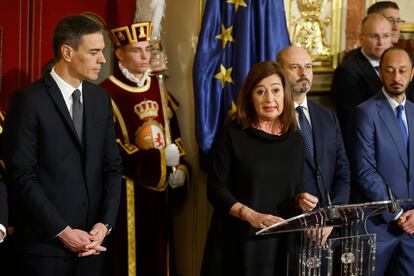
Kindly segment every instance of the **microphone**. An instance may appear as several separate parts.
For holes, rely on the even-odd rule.
[[[400,203],[394,199],[393,193],[392,192],[391,187],[386,179],[371,161],[364,155],[362,156],[381,178],[385,184],[388,197],[388,198],[391,202],[387,207],[389,213],[397,215],[400,212],[401,208]]]
[[[340,215],[338,209],[332,204],[329,191],[324,180],[323,173],[318,161],[317,161],[315,157],[316,172],[317,174],[317,181],[320,191],[325,193],[326,202],[327,220],[330,221],[336,220],[340,218]]]

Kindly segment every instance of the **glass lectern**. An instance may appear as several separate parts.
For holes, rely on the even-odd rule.
[[[332,276],[336,275],[347,276],[375,276],[375,253],[376,239],[375,234],[367,233],[365,223],[368,218],[388,211],[396,203],[402,205],[411,201],[408,198],[403,200],[371,202],[359,204],[338,205],[334,205],[315,210],[296,216],[275,224],[256,232],[256,235],[265,235],[289,232],[300,232],[301,239],[300,246],[296,253],[288,257],[288,265],[289,269],[294,268],[288,275],[313,276]],[[321,246],[323,227],[335,227],[335,232],[336,236],[328,240]]]

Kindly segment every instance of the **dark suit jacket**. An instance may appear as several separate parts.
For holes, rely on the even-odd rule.
[[[8,211],[7,196],[7,192],[5,184],[0,175],[0,224],[7,228],[8,218]]]
[[[406,198],[410,198],[414,201],[414,162],[409,159],[414,157],[414,104],[406,100],[406,112],[409,135],[408,156],[407,150],[403,142],[403,138],[399,124],[395,114],[381,90],[376,96],[360,105],[355,110],[351,119],[353,127],[349,129],[352,138],[352,147],[350,147],[350,157],[353,182],[352,192],[354,201],[364,202],[388,200],[388,196],[386,190],[386,186],[382,178],[378,173],[364,158],[368,158],[376,167],[390,185],[395,198],[399,199]],[[379,234],[376,238],[385,239],[390,239],[395,237],[396,232],[402,234],[398,227],[392,227],[392,225],[387,223],[392,221],[395,215],[384,215],[382,216],[375,216],[368,220],[368,231]],[[414,207],[412,203],[403,208],[410,209]]]
[[[95,223],[102,222],[114,226],[120,198],[121,172],[121,161],[115,139],[111,101],[104,89],[86,81],[83,82],[83,103],[84,109],[83,146],[79,141],[70,115],[58,86],[50,75],[46,74],[43,78],[11,96],[5,124],[5,139],[6,165],[16,192],[18,211],[15,232],[19,250],[29,253],[48,256],[58,256],[70,253],[56,237],[67,225],[72,227],[89,231]]]
[[[333,75],[333,79],[331,85],[331,91],[336,107],[339,121],[343,132],[344,132],[351,113],[354,107],[374,96],[381,89],[382,85],[381,79],[366,57],[361,53],[361,48],[357,48],[350,51],[344,58],[341,65],[336,68]],[[414,82],[411,82],[406,93],[408,100],[414,101]]]
[[[342,64],[337,67],[334,72],[331,88],[333,99],[336,105],[338,117],[340,123],[343,131],[353,108],[365,101],[377,93],[382,86],[380,78],[366,57],[362,53],[360,47],[347,55]]]
[[[325,192],[321,190],[325,184],[330,193],[330,196],[333,204],[343,204],[348,203],[349,199],[350,185],[350,176],[349,165],[345,150],[340,128],[335,113],[328,109],[311,101],[308,98],[308,105],[312,127],[315,156],[316,161],[319,165],[324,184],[322,182],[318,187],[316,170],[318,169],[312,166],[308,159],[305,161],[304,172],[304,187],[305,191],[318,197],[320,201],[325,197]],[[326,206],[326,202],[320,202],[322,207]]]

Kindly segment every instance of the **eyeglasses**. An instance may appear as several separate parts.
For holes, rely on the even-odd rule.
[[[387,39],[391,37],[391,34],[389,33],[378,34],[376,33],[372,33],[368,34],[362,34],[365,36],[369,38],[370,39],[374,40]]]
[[[405,20],[403,20],[399,18],[387,17],[387,20],[392,24],[401,24],[405,23]]]

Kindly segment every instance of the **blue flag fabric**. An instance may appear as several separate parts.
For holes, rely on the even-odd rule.
[[[196,135],[199,146],[203,153],[207,154],[211,148],[214,140],[229,112],[236,101],[241,87],[246,76],[253,64],[266,60],[274,60],[279,50],[290,45],[289,35],[287,30],[283,0],[207,0],[193,68],[193,82],[195,97],[196,129]]]

